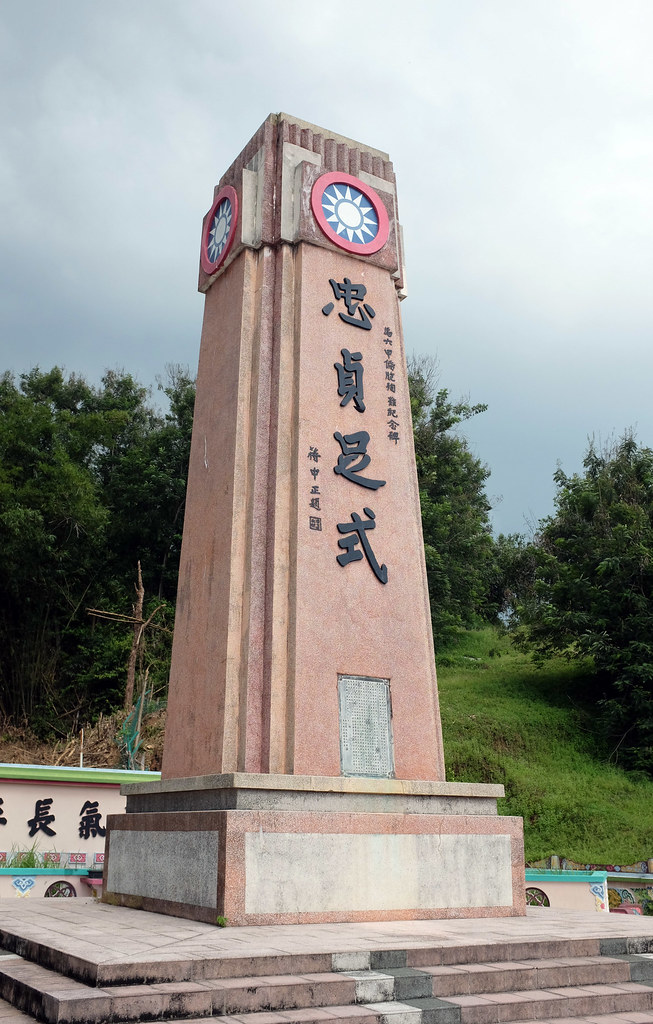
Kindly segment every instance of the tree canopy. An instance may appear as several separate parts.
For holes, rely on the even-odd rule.
[[[490,474],[489,469],[472,453],[466,440],[456,429],[459,424],[485,411],[487,407],[481,404],[471,405],[465,400],[452,401],[448,389],[437,388],[437,368],[431,359],[411,360],[409,367],[409,379],[417,469],[434,640],[436,651],[455,640],[460,631],[476,624],[481,618],[494,619],[497,609],[490,601],[490,588],[496,573],[494,550],[489,518],[490,507],[485,489],[485,483]]]
[[[574,659],[592,658],[596,671],[590,697],[612,741],[613,752],[626,766],[653,770],[653,450],[640,446],[629,432],[616,443],[600,452],[592,442],[584,459],[584,472],[567,476],[560,468],[555,475],[557,490],[555,514],[542,521],[531,552],[535,562],[534,583],[521,595],[519,641],[535,650],[540,659],[561,652]]]
[[[138,559],[143,563],[146,591],[164,602],[174,601],[195,385],[186,372],[174,367],[162,385],[171,405],[166,415],[156,411],[148,401],[148,392],[126,372],[107,372],[98,388],[56,367],[49,371],[33,370],[16,380],[9,372],[0,377],[0,689],[0,712],[48,729],[62,719],[83,718],[120,703],[129,638],[125,630],[98,624],[87,615],[89,605],[124,612],[130,608]]]
[[[159,386],[169,404],[164,414],[154,407],[149,392],[127,372],[107,371],[98,387],[56,367],[46,372],[36,368],[17,379],[7,372],[0,379],[0,713],[44,731],[69,728],[123,704],[128,660],[133,679],[133,656],[129,614],[136,597],[137,563],[141,563],[145,596],[142,620],[159,610],[152,626],[144,668],[163,693],[166,687],[182,531],[195,390],[187,371],[173,366]],[[474,456],[456,427],[486,407],[450,399],[447,389],[436,389],[433,364],[424,359],[411,364],[409,377],[428,578],[436,649],[453,640],[462,630],[496,611],[488,592],[496,573],[485,488],[489,470]]]

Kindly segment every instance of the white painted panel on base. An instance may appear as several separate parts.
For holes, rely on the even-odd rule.
[[[246,914],[316,913],[334,911],[418,910],[512,905],[511,841],[508,835],[467,835],[307,834],[258,832],[246,835]]]

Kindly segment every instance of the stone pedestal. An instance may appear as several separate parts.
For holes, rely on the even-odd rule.
[[[130,785],[126,815],[111,819],[107,883],[112,902],[212,922],[220,915],[233,925],[502,916],[524,913],[524,875],[521,819],[496,815],[496,798],[504,794],[501,786],[416,781],[236,774]]]
[[[515,886],[515,864],[522,864],[520,821],[495,815],[499,787],[446,785],[407,376],[399,304],[405,293],[395,180],[388,155],[279,113],[269,117],[218,184],[202,230],[199,288],[206,293],[161,782],[129,789],[126,818],[110,820],[105,898],[210,920],[219,915],[239,923],[523,913],[523,887]]]

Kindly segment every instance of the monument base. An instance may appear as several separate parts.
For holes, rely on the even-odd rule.
[[[525,914],[523,833],[522,818],[497,815],[496,799],[504,794],[502,786],[365,778],[331,778],[236,773],[138,784],[125,787],[127,814],[108,818],[103,901],[207,922],[246,925],[515,916]]]

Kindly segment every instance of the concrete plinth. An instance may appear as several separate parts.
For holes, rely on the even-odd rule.
[[[522,819],[496,815],[496,798],[504,794],[501,786],[416,781],[235,774],[139,784],[129,788],[127,815],[111,818],[105,882],[110,902],[214,923],[218,915],[235,925],[523,915],[524,910]]]

